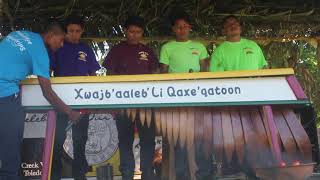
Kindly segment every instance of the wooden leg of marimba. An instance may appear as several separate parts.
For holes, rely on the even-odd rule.
[[[227,161],[229,163],[231,162],[233,153],[235,148],[235,144],[233,132],[232,128],[232,124],[230,114],[227,108],[225,108],[221,113],[222,125],[223,139],[224,147],[224,151],[226,155]]]
[[[128,118],[129,117],[130,119],[131,111],[128,107],[125,111],[125,112]]]
[[[212,115],[210,109],[211,108],[204,108],[204,127],[203,144],[204,151],[206,160],[209,160],[213,150],[213,133],[214,129],[212,128],[213,126]]]
[[[303,156],[303,162],[304,160],[307,164],[308,163],[312,162],[312,147],[311,143],[307,134],[297,117],[292,110],[287,109],[283,109],[282,112],[285,119],[289,126],[294,138],[297,145]]]
[[[231,109],[230,110],[231,119],[232,123],[232,127],[234,135],[235,141],[235,148],[237,156],[237,157],[239,164],[243,164],[244,156],[244,143],[245,145],[244,136],[241,120],[240,116],[239,111],[236,110],[238,109],[233,108]]]
[[[195,116],[195,112],[194,108],[188,108],[188,115],[187,120],[188,118],[187,127],[188,132],[187,137],[187,155],[189,167],[190,176],[190,180],[196,180],[196,176],[195,175],[198,168],[197,167],[196,161],[195,159],[195,155],[194,136],[194,128]]]
[[[136,118],[137,114],[137,109],[133,108],[134,109],[131,109],[130,115],[132,122],[134,122]]]
[[[166,113],[167,109],[163,108],[162,108],[160,113],[162,114],[160,115],[161,121],[161,129],[163,138],[167,137],[167,121],[166,117],[167,117]]]
[[[243,129],[244,134],[245,144],[246,159],[249,164],[251,168],[255,168],[257,166],[259,149],[259,145],[257,137],[253,127],[252,121],[250,116],[249,111],[247,108],[244,108],[240,110],[240,115],[242,123]]]
[[[146,119],[148,128],[150,128],[151,121],[152,119],[152,112],[150,108],[147,108],[146,111]]]
[[[213,131],[213,147],[215,160],[217,164],[217,170],[218,170],[217,174],[220,175],[221,175],[221,170],[223,159],[223,136],[222,129],[221,114],[219,109],[215,108],[213,108],[212,111],[212,117],[213,127],[211,128],[215,129]]]
[[[278,129],[279,133],[283,146],[284,150],[282,152],[282,156],[283,160],[287,163],[291,163],[296,160],[297,154],[297,147],[292,134],[282,114],[279,110],[274,110],[273,112],[275,124]]]
[[[156,133],[157,135],[161,134],[161,114],[160,110],[155,109],[154,113],[156,128]]]
[[[268,141],[268,135],[265,128],[262,117],[262,114],[260,113],[258,108],[252,107],[254,108],[250,108],[250,114],[254,131],[257,136],[256,135],[258,146],[256,147],[261,148],[258,152],[259,160],[258,158],[259,163],[258,163],[260,167],[270,167],[273,163],[273,159],[269,157],[272,157],[271,151],[271,147]]]
[[[185,108],[180,108],[179,111],[180,118],[178,119],[180,119],[179,124],[179,143],[182,149],[184,148],[186,143],[187,135],[188,131],[187,133],[186,123],[188,122],[187,119],[187,109]]]
[[[171,108],[170,110],[166,111],[167,130],[167,135],[169,146],[169,180],[175,180],[175,162],[174,145],[175,147],[173,136],[173,112]]]
[[[204,127],[204,113],[203,108],[197,108],[199,107],[195,108],[194,107],[195,113],[194,131],[195,132],[194,137],[195,138],[194,140],[195,148],[198,149],[202,148],[203,143]]]
[[[271,147],[271,150],[273,154],[274,158],[276,162],[276,165],[279,165],[282,161],[280,144],[279,139],[279,134],[276,127],[274,120],[271,106],[266,105],[268,106],[262,106],[262,115],[266,129],[268,136],[269,143]]]
[[[179,135],[180,127],[179,129],[180,123],[180,119],[179,108],[172,108],[173,113],[172,117],[173,115],[173,120],[172,124],[173,126],[173,142],[176,147],[177,143]]]
[[[174,146],[173,141],[173,113],[171,109],[167,111],[166,112],[166,119],[167,131],[167,135],[170,147],[173,143]]]
[[[146,119],[146,109],[144,108],[140,108],[139,110],[140,120],[143,127]]]

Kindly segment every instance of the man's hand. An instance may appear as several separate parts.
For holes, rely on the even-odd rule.
[[[76,111],[74,111],[61,100],[52,89],[50,80],[42,77],[38,76],[39,83],[44,96],[48,101],[51,105],[52,105],[59,111],[67,114],[69,118],[73,123],[77,123],[81,117],[81,113]]]
[[[200,72],[207,72],[209,70],[209,66],[210,62],[209,63],[209,58],[204,59],[200,60]]]
[[[164,64],[160,64],[160,73],[168,73],[169,67],[168,65]]]

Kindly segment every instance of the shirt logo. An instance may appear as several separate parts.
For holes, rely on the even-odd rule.
[[[252,48],[246,47],[242,50],[244,50],[245,54],[253,54],[253,52]]]
[[[79,58],[78,56],[78,60],[84,61],[88,61],[86,60],[87,54],[85,52],[81,51],[79,51],[78,54]]]
[[[199,55],[200,53],[198,49],[191,47],[190,48],[191,52],[192,50],[192,55]]]
[[[149,54],[147,52],[143,51],[142,51],[138,53],[139,55],[139,59],[144,61],[148,61],[148,58]]]
[[[199,55],[199,51],[197,50],[193,50],[192,53],[194,55]]]
[[[27,34],[25,34],[19,31],[17,31],[16,34],[9,34],[6,39],[12,46],[17,47],[18,47],[21,52],[25,51],[26,49],[26,48],[23,43],[24,42],[25,42],[29,45],[32,45],[32,43],[30,39]]]

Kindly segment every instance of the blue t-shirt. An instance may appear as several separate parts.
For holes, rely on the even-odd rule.
[[[44,42],[39,34],[27,31],[16,31],[12,32],[1,41],[0,44],[0,97],[4,97],[9,96],[15,93],[19,92],[19,84],[21,80],[25,79],[27,75],[35,75],[43,77],[49,79],[49,59],[47,51]]]
[[[92,49],[90,47],[83,43],[73,44],[65,41],[63,47],[59,49],[54,53],[50,54],[50,67],[53,72],[54,72],[54,76],[85,76],[90,75],[90,74],[95,72],[101,68],[96,60],[96,59]]]

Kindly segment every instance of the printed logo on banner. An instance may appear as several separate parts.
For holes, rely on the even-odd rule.
[[[110,158],[114,155],[118,147],[118,134],[115,121],[111,114],[91,114],[89,118],[88,139],[86,145],[86,158],[89,164],[89,165],[93,165],[98,164],[104,162]],[[73,159],[73,155],[72,132],[72,127],[67,133],[67,137],[64,144],[64,148],[68,155]]]

